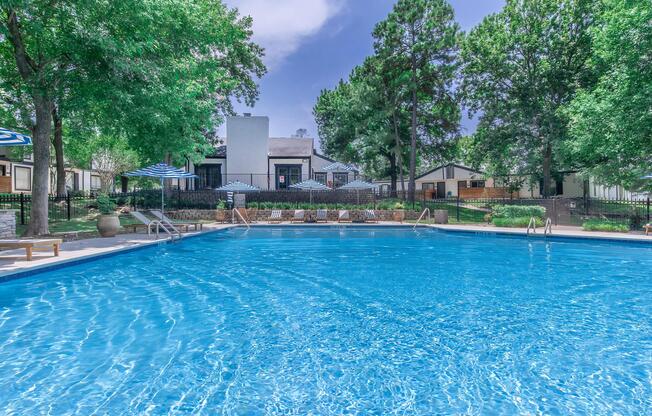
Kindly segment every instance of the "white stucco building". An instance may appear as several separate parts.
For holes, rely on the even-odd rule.
[[[194,164],[188,163],[186,169],[200,177],[180,186],[192,189],[213,189],[236,180],[256,186],[263,190],[279,190],[286,189],[291,185],[308,179],[312,179],[336,188],[357,178],[358,171],[328,172],[322,169],[336,161],[317,153],[314,139],[303,137],[269,137],[269,118],[265,116],[254,116],[247,114],[242,116],[227,117],[226,126],[227,133],[222,145],[216,148],[213,154],[206,156],[201,162]]]

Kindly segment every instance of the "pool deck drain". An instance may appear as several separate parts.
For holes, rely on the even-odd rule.
[[[53,257],[51,252],[35,252],[33,261],[26,261],[24,250],[9,250],[0,252],[0,278],[8,276],[16,273],[35,272],[41,269],[114,253],[157,244],[165,243],[167,240],[163,238],[156,240],[154,236],[150,236],[142,234],[121,234],[115,237],[107,238],[94,238],[72,241],[63,243],[59,257]],[[569,227],[559,226],[553,228],[552,237],[569,237],[587,239],[618,241],[643,242],[652,243],[652,236],[646,236],[642,233],[631,233],[587,232],[578,227]],[[423,226],[444,231],[459,231],[483,234],[499,234],[523,236],[527,234],[525,229],[518,229],[500,228],[487,225],[425,225]],[[293,227],[304,226],[327,227],[345,227],[350,226],[385,227],[389,226],[411,228],[414,224],[404,223],[380,222],[376,224],[327,223],[323,224],[292,224],[288,223],[276,224],[270,226]],[[230,228],[238,226],[230,224],[205,224],[202,232],[185,233],[184,237],[192,237],[203,233]],[[543,237],[543,230],[539,229],[532,237]],[[252,227],[269,226],[270,224],[264,223],[252,224]]]

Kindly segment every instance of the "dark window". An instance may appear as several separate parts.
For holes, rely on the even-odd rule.
[[[431,190],[435,189],[435,184],[433,183],[422,183],[422,190]]]
[[[198,177],[196,180],[196,189],[212,189],[219,188],[222,184],[221,164],[205,164],[203,165],[199,165],[195,167],[195,173]]]
[[[276,189],[288,189],[292,185],[301,182],[301,169],[302,165],[275,165],[276,175]]]
[[[6,166],[4,165],[0,165],[0,176],[6,176]]]
[[[472,179],[471,184],[471,188],[485,188],[485,181],[483,180],[477,180],[473,181]]]
[[[91,182],[90,187],[91,185],[91,190],[96,190],[101,189],[101,180],[100,176],[95,175],[91,175]]]
[[[450,166],[446,166],[445,173],[445,179],[454,179],[454,166],[452,165],[448,165]]]
[[[349,175],[348,173],[334,173],[333,176],[333,185],[335,189],[347,184]]]
[[[554,181],[556,182],[556,195],[563,195],[564,191],[563,186],[563,179]]]
[[[320,183],[326,185],[327,179],[327,173],[320,172],[316,172],[315,174],[314,172],[314,179],[315,181]]]

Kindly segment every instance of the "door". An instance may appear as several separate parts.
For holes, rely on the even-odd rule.
[[[437,182],[437,192],[436,194],[437,198],[445,198],[446,196],[446,183],[444,182]]]
[[[214,189],[222,186],[221,164],[206,164],[200,165],[195,167],[195,173],[198,177],[196,180],[196,189]]]
[[[292,185],[301,182],[301,165],[275,165],[276,175],[276,189],[288,189]]]

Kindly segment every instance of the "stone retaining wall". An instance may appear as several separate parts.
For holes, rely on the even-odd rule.
[[[165,212],[171,218],[183,220],[199,220],[216,221],[217,210],[179,210],[175,211]],[[262,222],[267,222],[271,215],[272,210],[266,210],[248,209],[248,215],[252,220]],[[381,221],[394,221],[394,210],[375,210],[376,218]],[[362,221],[364,218],[364,210],[349,210],[350,214],[350,218],[354,221]],[[404,210],[405,220],[416,220],[420,214],[418,211]],[[290,221],[294,215],[294,210],[282,210],[282,221]],[[328,222],[337,222],[339,213],[335,210],[328,210]],[[312,219],[316,218],[316,210],[304,210],[306,219]],[[225,211],[223,215],[230,223],[231,217],[230,211]]]
[[[15,238],[16,234],[16,214],[15,210],[0,210],[0,238],[9,239]]]

